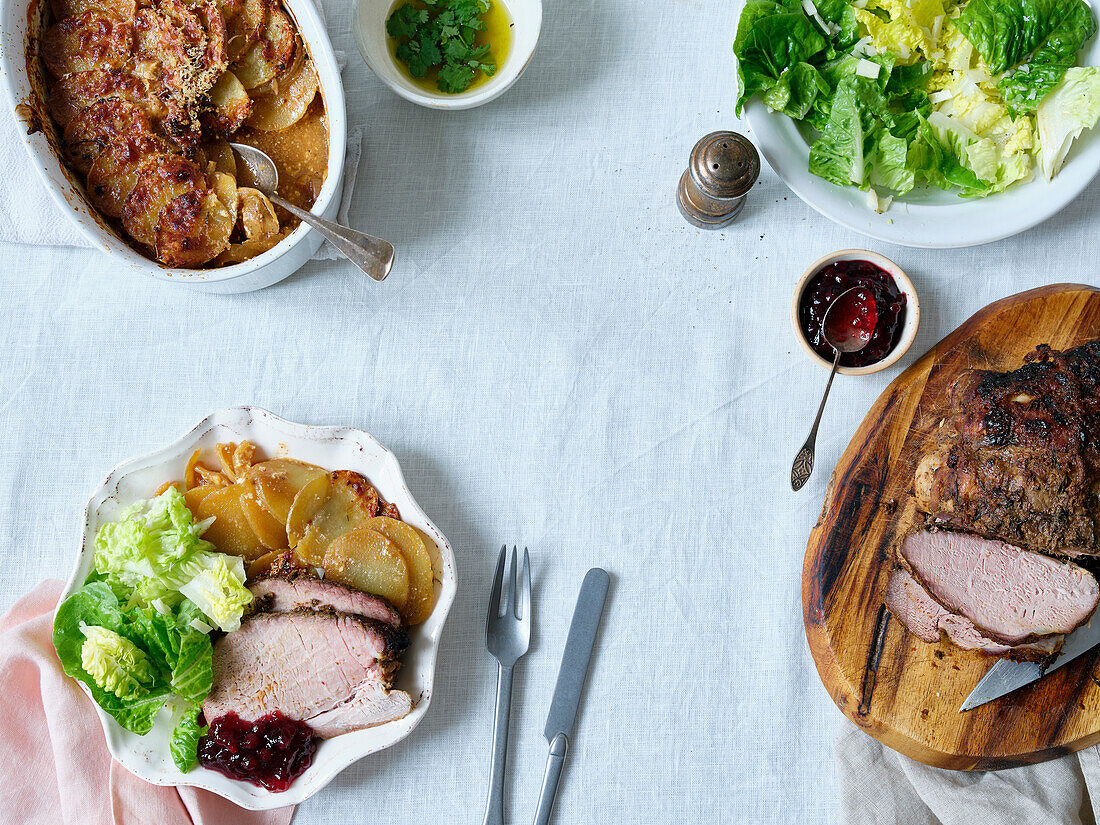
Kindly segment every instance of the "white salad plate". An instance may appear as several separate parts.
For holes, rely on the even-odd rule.
[[[184,436],[163,449],[118,465],[109,475],[87,504],[82,549],[61,600],[80,588],[93,567],[95,534],[102,524],[115,519],[125,506],[148,497],[163,483],[182,479],[187,460],[194,450],[203,448],[213,460],[213,448],[219,442],[249,440],[267,457],[289,456],[333,470],[348,469],[364,474],[379,491],[383,499],[398,506],[402,519],[431,537],[437,601],[431,616],[422,624],[409,628],[410,646],[403,656],[396,687],[409,693],[415,706],[407,717],[373,728],[351,732],[319,743],[312,765],[284,792],[276,793],[198,766],[185,774],[176,769],[170,756],[171,712],[162,709],[151,732],[143,737],[125,730],[96,705],[111,756],[137,777],[159,786],[195,786],[212,792],[250,810],[266,810],[301,803],[326,786],[340,771],[367,755],[384,749],[404,739],[422,721],[430,705],[441,633],[457,591],[455,559],[449,543],[413,499],[394,455],[366,432],[349,427],[301,425],[284,420],[258,407],[240,407],[221,410],[208,416]]]
[[[979,245],[1009,237],[1042,223],[1066,207],[1090,185],[1100,168],[1100,126],[1082,133],[1071,149],[1061,169],[1049,183],[1036,168],[1034,179],[985,198],[963,198],[954,192],[919,187],[898,199],[883,213],[879,214],[869,207],[867,193],[853,186],[840,187],[808,172],[809,140],[797,123],[781,113],[774,113],[757,97],[746,105],[744,114],[758,149],[775,172],[798,197],[830,220],[870,237],[910,247],[945,248]],[[1100,66],[1100,38],[1094,37],[1080,52],[1077,65]]]

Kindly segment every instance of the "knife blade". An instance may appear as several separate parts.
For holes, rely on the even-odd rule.
[[[594,567],[585,575],[571,623],[544,734],[549,743],[559,734],[571,735],[601,618],[609,585],[609,577],[606,571]]]
[[[556,796],[558,783],[564,764],[593,650],[603,612],[609,585],[609,577],[606,571],[593,567],[585,576],[573,615],[544,733],[551,746],[547,766],[534,821],[536,825],[545,825],[549,822]]]
[[[1094,616],[1087,624],[1080,627],[1067,637],[1059,654],[1051,664],[1044,668],[1040,664],[1031,662],[1014,662],[1003,659],[994,664],[976,685],[959,709],[959,713],[967,711],[1012,692],[1039,679],[1090,650],[1100,643],[1100,618]]]

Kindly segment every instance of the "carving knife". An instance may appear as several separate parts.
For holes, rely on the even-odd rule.
[[[1001,697],[1037,680],[1100,644],[1100,617],[1094,615],[1087,624],[1077,629],[1067,637],[1060,652],[1051,664],[1044,668],[1036,662],[1014,662],[1003,659],[994,664],[978,683],[958,711],[964,712]]]
[[[594,567],[585,575],[571,623],[544,734],[550,745],[550,752],[535,819],[535,825],[548,825],[556,797],[558,784],[568,749],[584,684],[603,611],[609,584],[608,572]]]

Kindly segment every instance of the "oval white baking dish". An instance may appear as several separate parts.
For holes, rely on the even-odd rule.
[[[80,230],[98,248],[112,257],[123,271],[183,284],[209,292],[234,293],[261,289],[286,278],[313,256],[323,240],[320,235],[301,224],[285,239],[270,250],[248,261],[222,268],[199,270],[168,268],[141,254],[118,237],[88,202],[78,178],[64,166],[43,130],[28,132],[29,121],[44,117],[45,90],[38,72],[29,70],[36,60],[32,39],[40,36],[42,0],[4,0],[0,36],[0,65],[8,94],[9,109],[18,120],[20,134],[43,185]],[[346,143],[346,107],[340,74],[329,38],[311,0],[284,0],[314,60],[326,109],[329,132],[329,151],[327,175],[312,212],[334,220],[341,200]]]

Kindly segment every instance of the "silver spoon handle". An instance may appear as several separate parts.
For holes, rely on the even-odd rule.
[[[316,230],[329,241],[356,266],[376,281],[383,281],[391,270],[395,255],[393,246],[386,241],[351,229],[319,217],[290,203],[277,195],[272,195],[271,200]]]
[[[791,473],[791,486],[794,491],[799,491],[806,483],[811,476],[814,464],[814,453],[818,430],[833,381],[838,369],[841,352],[837,350],[827,384],[813,424],[805,443],[799,451],[794,460]]]

